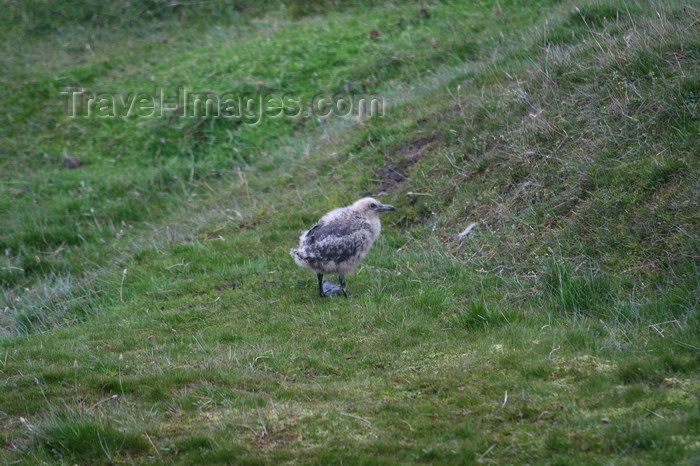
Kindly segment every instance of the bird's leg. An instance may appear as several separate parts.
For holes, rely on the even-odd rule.
[[[346,283],[344,275],[340,274],[339,275],[339,279],[343,294],[344,294],[345,298],[349,297],[347,296]]]
[[[323,274],[319,273],[317,273],[318,282],[319,286],[319,291],[320,297],[326,297],[328,296],[324,293],[323,286]]]

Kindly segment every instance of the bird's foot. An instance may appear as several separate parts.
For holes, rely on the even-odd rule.
[[[341,287],[329,281],[323,281],[323,296],[321,297],[330,297],[334,296],[339,295],[342,291]]]

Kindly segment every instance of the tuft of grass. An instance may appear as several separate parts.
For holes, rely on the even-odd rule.
[[[112,461],[118,458],[127,458],[131,456],[147,453],[151,448],[145,437],[131,432],[122,432],[112,427],[84,419],[74,419],[71,413],[66,416],[59,416],[42,428],[40,439],[41,446],[46,450],[52,459],[59,461],[98,461],[105,460]]]
[[[455,327],[474,331],[484,329],[497,328],[506,324],[512,323],[507,315],[501,310],[489,310],[485,303],[480,302],[470,304],[465,308],[459,310],[450,320]],[[511,319],[515,316],[511,315]]]
[[[547,268],[542,279],[545,291],[549,297],[563,312],[575,315],[589,314],[594,315],[598,311],[613,302],[615,298],[610,277],[597,276],[589,272],[576,272],[568,265],[560,261],[553,261]]]

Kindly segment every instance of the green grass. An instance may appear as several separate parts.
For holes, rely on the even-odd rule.
[[[300,460],[316,463],[548,463],[695,464],[700,458],[700,367],[698,198],[698,26],[691,24],[700,10],[677,1],[578,3],[514,1],[429,3],[427,17],[419,14],[422,3],[331,2],[247,5],[233,11],[222,2],[207,3],[202,10],[146,5],[146,14],[132,15],[135,4],[9,4],[12,14],[3,19],[2,87],[7,98],[0,163],[0,282],[0,462],[57,463],[164,462],[199,463],[274,463]],[[94,91],[148,91],[155,83],[167,90],[181,84],[195,90],[291,93],[308,102],[315,93],[352,89],[386,97],[385,117],[362,120],[266,119],[256,126],[213,119],[73,119],[64,114],[60,93],[68,84]],[[367,194],[377,195],[398,209],[385,215],[382,235],[357,273],[348,277],[349,299],[318,299],[314,274],[296,267],[287,252],[323,212]],[[82,168],[66,169],[64,155],[79,157]],[[474,221],[478,225],[463,239],[456,235]]]

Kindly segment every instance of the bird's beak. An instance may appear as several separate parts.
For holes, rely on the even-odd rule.
[[[383,204],[379,206],[378,211],[381,212],[387,211],[391,211],[395,210],[395,206]]]

